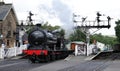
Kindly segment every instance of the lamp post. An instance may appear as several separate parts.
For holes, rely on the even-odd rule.
[[[0,34],[0,38],[1,44],[0,42],[1,46],[2,48],[3,40],[3,36],[4,35]]]
[[[1,35],[0,33],[0,39],[4,38],[3,37],[2,33]]]

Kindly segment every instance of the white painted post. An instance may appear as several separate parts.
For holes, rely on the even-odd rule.
[[[23,45],[20,45],[19,50],[19,54],[21,54],[23,49]]]
[[[24,30],[20,30],[19,33],[20,34],[19,37],[20,41],[19,39],[20,45],[24,44],[22,42],[22,36],[24,35],[25,31]]]
[[[2,55],[2,48],[0,48],[0,58],[2,59],[3,58]]]
[[[75,56],[79,55],[78,54],[78,45],[76,45],[75,48]]]
[[[86,55],[86,46],[84,46],[84,55]]]
[[[0,49],[0,58],[3,59],[4,59],[5,54],[4,47],[5,49],[5,45],[3,43]]]
[[[88,51],[90,39],[90,34],[89,29],[86,29],[86,38],[87,44],[86,51],[86,55],[89,56]]]
[[[16,53],[17,48],[15,46],[14,48],[15,56],[17,56],[17,51]]]

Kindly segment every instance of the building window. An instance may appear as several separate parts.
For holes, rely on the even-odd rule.
[[[9,46],[9,40],[7,40],[7,46]]]
[[[7,36],[5,37],[10,38],[11,36],[11,31],[8,31]]]

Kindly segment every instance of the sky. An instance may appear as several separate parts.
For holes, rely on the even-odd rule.
[[[105,28],[98,31],[95,33],[102,33],[104,35],[115,35],[114,26],[115,28],[115,20],[116,22],[119,18],[120,20],[120,11],[119,0],[4,0],[4,2],[9,3],[13,3],[14,8],[17,16],[18,20],[26,20],[29,12],[30,11],[34,14],[36,14],[31,18],[36,21],[35,22],[35,23],[40,22],[44,22],[48,21],[50,24],[54,26],[55,25],[59,25],[63,27],[63,28],[67,30],[67,33],[73,30],[71,29],[77,24],[73,23],[73,13],[77,15],[80,15],[79,19],[83,17],[87,17],[87,20],[95,20],[96,16],[96,13],[99,12],[104,15],[102,19],[106,19],[107,16],[109,16],[114,19],[111,20],[111,28],[109,29]],[[91,29],[90,32],[92,35],[93,31],[98,30],[96,29]],[[81,23],[76,23],[79,24]]]

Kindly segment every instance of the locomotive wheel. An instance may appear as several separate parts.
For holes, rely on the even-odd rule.
[[[60,59],[60,55],[56,55],[56,58],[57,60]]]
[[[45,60],[47,61],[45,62],[49,62],[50,60],[50,55],[47,55]]]
[[[53,62],[56,58],[55,54],[53,55],[51,55],[51,59]]]
[[[29,60],[33,63],[35,63],[35,59],[31,57],[29,57]]]
[[[32,59],[31,62],[34,63],[35,63],[35,59]]]

